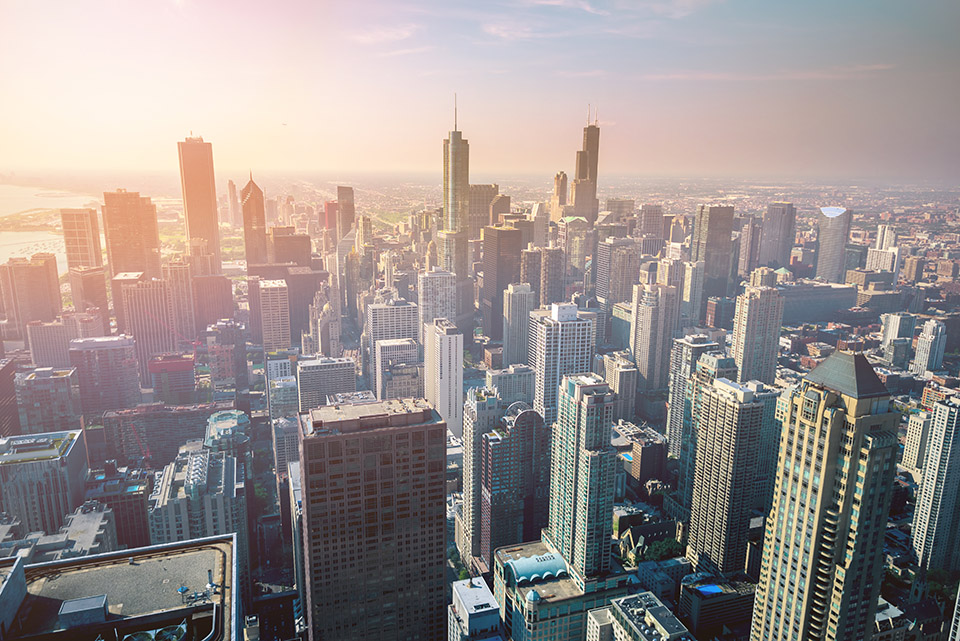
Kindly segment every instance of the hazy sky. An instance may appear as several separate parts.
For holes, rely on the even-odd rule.
[[[690,176],[960,178],[960,3],[955,0],[802,1],[798,2],[682,0],[488,0],[267,2],[182,0],[0,0],[0,170],[31,171],[44,168],[177,170],[176,142],[192,131],[213,143],[218,176],[242,170],[440,170],[442,139],[453,125],[453,93],[459,96],[461,129],[471,144],[471,170],[482,174],[571,171],[590,103],[598,107],[601,126],[600,172]]]

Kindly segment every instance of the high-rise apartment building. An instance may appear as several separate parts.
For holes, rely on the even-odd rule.
[[[704,261],[704,293],[706,297],[714,296],[723,297],[727,295],[730,284],[731,265],[733,245],[732,239],[734,210],[733,206],[707,205],[700,205],[696,213],[691,248],[691,261]]]
[[[638,284],[634,286],[632,304],[632,325],[631,348],[638,373],[638,392],[645,393],[665,389],[668,381],[671,343],[679,326],[679,292],[677,286],[656,284]]]
[[[77,372],[82,413],[87,424],[99,424],[102,420],[104,411],[131,408],[140,403],[139,367],[134,339],[125,335],[87,338],[72,340],[69,345],[69,363]]]
[[[907,338],[912,342],[916,326],[916,317],[910,314],[902,313],[890,313],[888,314],[881,314],[881,347],[886,348],[887,344],[893,340],[899,338]]]
[[[569,303],[555,304],[548,309],[533,310],[529,315],[528,343],[529,363],[535,373],[535,393],[533,407],[543,418],[546,425],[552,425],[557,418],[557,396],[562,377],[568,374],[590,371],[594,352],[594,321],[578,310],[576,305]]]
[[[122,304],[125,331],[134,338],[135,345],[140,372],[140,381],[144,384],[150,380],[149,365],[150,359],[156,355],[175,351],[176,345],[171,294],[169,285],[163,280],[153,279],[124,283],[121,288]]]
[[[763,403],[754,398],[754,393],[763,390],[763,384],[752,381],[742,385],[720,377],[694,393],[693,420],[697,434],[697,455],[693,485],[690,520],[686,555],[698,572],[734,573],[745,571],[748,535],[758,469],[764,409]]]
[[[495,549],[538,539],[542,529],[548,525],[550,477],[551,430],[545,426],[541,416],[525,403],[515,403],[507,407],[505,414],[490,431],[483,434],[480,441],[479,475],[474,481],[480,485],[480,545],[479,554],[482,564],[487,568],[493,567]]]
[[[793,203],[785,202],[775,202],[768,204],[762,218],[762,228],[759,255],[759,265],[766,266],[785,267],[790,264],[790,255],[796,238],[796,211]]]
[[[926,465],[927,455],[927,445],[931,431],[933,415],[930,411],[922,410],[909,415],[906,440],[901,465],[913,474],[917,482],[922,480],[920,473]]]
[[[365,404],[344,404],[316,409],[301,416],[301,475],[308,638],[312,641],[323,639],[400,639],[441,641],[445,634],[445,442],[446,427],[439,415],[424,400],[394,400]],[[363,494],[364,504],[355,504],[351,496]],[[354,468],[366,470],[363,475],[346,471]]]
[[[640,251],[634,239],[628,238],[609,237],[598,243],[595,256],[595,270],[596,276],[595,293],[602,309],[608,313],[614,304],[628,300],[632,293],[632,287],[637,281],[640,269]]]
[[[842,207],[820,207],[821,213],[817,218],[818,226],[818,246],[816,278],[831,282],[843,282],[845,274],[845,249],[849,238],[852,216],[852,212]]]
[[[60,213],[68,268],[81,267],[98,267],[103,264],[98,217],[95,209],[61,209]]]
[[[390,339],[409,338],[416,340],[420,339],[419,318],[419,309],[417,304],[409,302],[403,299],[394,299],[387,302],[381,303],[368,304],[366,310],[366,322],[364,331],[368,341],[366,348],[369,361],[367,369],[369,380],[373,382],[379,365],[376,360],[375,346],[377,341]]]
[[[500,625],[499,612],[494,596],[482,578],[478,577],[455,581],[452,585],[452,602],[448,607],[447,641],[496,641],[501,639],[499,632]]]
[[[236,184],[232,179],[229,179],[227,184],[228,192],[228,210],[229,224],[233,227],[242,229],[243,223],[239,197]]]
[[[83,503],[85,478],[87,473],[86,449],[83,431],[76,430],[0,438],[0,503],[4,511],[19,519],[26,531],[56,533],[64,522],[64,517]]]
[[[897,428],[901,415],[890,406],[890,395],[863,354],[835,351],[815,369],[787,396],[782,419],[783,429],[771,511],[767,517],[759,582],[756,593],[751,633],[752,641],[767,639],[862,639],[872,635],[883,569],[882,541],[886,527],[897,455]]]
[[[110,508],[114,514],[118,544],[128,549],[133,549],[151,545],[148,515],[148,501],[152,480],[141,470],[118,467],[115,461],[109,461],[100,469],[91,469],[86,480],[86,500],[94,500]]]
[[[512,226],[488,226],[483,229],[483,283],[481,299],[481,307],[484,334],[493,340],[500,340],[503,336],[503,293],[511,283],[519,282],[520,276],[519,258],[522,247],[522,236],[520,230]]]
[[[670,358],[670,367],[668,377],[669,389],[666,432],[668,441],[668,451],[671,456],[680,457],[682,437],[685,424],[689,428],[692,410],[688,390],[693,375],[696,370],[696,363],[703,354],[719,350],[719,345],[704,334],[694,334],[673,340]]]
[[[103,225],[110,273],[111,278],[125,272],[143,272],[147,278],[155,278],[160,276],[160,244],[156,206],[149,197],[141,197],[139,193],[120,189],[114,192],[105,192],[102,210]],[[119,292],[114,292],[114,299],[119,299]]]
[[[202,137],[188,137],[182,142],[178,142],[178,148],[183,202],[187,236],[188,240],[201,239],[206,249],[214,258],[214,273],[220,273],[221,256],[220,251],[219,220],[211,143],[203,141]]]
[[[946,346],[947,337],[946,326],[942,322],[935,319],[930,319],[925,322],[918,338],[914,361],[910,370],[914,374],[923,375],[929,371],[938,371],[942,365]]]
[[[461,510],[455,515],[455,542],[465,565],[471,568],[474,564],[474,557],[480,557],[481,533],[482,457],[483,453],[482,438],[496,427],[507,406],[502,400],[497,390],[489,387],[475,387],[467,391],[463,412],[463,462],[462,467],[463,489],[463,500]]]
[[[542,259],[542,247],[529,247],[521,251],[520,262],[520,282],[529,284],[535,295],[535,305],[540,306],[541,267]]]
[[[611,429],[616,396],[601,378],[593,374],[573,374],[564,376],[560,385],[558,418],[552,433],[550,484],[550,497],[548,527],[543,532],[544,537],[559,551],[578,577],[585,578],[609,572],[611,557],[609,543],[612,532],[612,514],[614,501],[617,454],[611,443]]]
[[[779,351],[779,341],[783,312],[783,298],[776,288],[748,286],[743,294],[737,296],[732,345],[732,353],[738,369],[737,381],[742,383],[747,381],[756,380],[769,384],[773,383],[776,375],[777,359]]]
[[[29,258],[13,257],[0,266],[0,295],[3,313],[19,338],[26,340],[26,324],[34,320],[49,322],[55,320],[62,308],[59,280],[55,254],[47,253],[36,253]]]
[[[452,433],[461,437],[463,426],[463,335],[452,321],[445,319],[435,319],[432,324],[427,325],[424,349],[424,395],[440,415]]]
[[[902,276],[905,283],[910,284],[916,284],[923,280],[924,276],[924,271],[926,267],[926,261],[923,257],[917,256],[909,256],[904,259],[903,265]]]
[[[433,320],[439,318],[456,319],[457,307],[457,300],[456,277],[452,272],[444,271],[436,267],[428,271],[421,272],[418,276],[418,299],[420,334],[417,339],[423,344],[425,329]]]
[[[532,405],[535,397],[535,371],[527,365],[521,364],[514,364],[498,370],[487,369],[485,375],[485,384],[487,388],[496,389],[503,402],[507,405],[519,401]]]
[[[37,434],[82,428],[79,383],[76,369],[70,368],[56,369],[49,367],[43,367],[19,374],[16,378],[16,394],[22,434]]]
[[[344,357],[316,357],[297,360],[296,369],[300,411],[304,412],[325,405],[327,401],[327,396],[342,393],[351,393],[356,391],[356,364],[354,358]]]
[[[926,570],[940,569],[952,572],[960,568],[960,521],[956,517],[960,502],[960,397],[956,396],[941,400],[933,406],[922,464],[923,476],[917,498],[912,528],[913,547],[920,567]]]
[[[638,378],[638,371],[632,360],[632,355],[627,351],[622,351],[604,354],[602,358],[603,377],[611,389],[617,396],[614,421],[633,421],[635,413],[635,403]]]
[[[503,314],[502,318],[503,336],[503,366],[527,363],[528,355],[528,341],[529,315],[537,306],[535,293],[528,283],[511,283],[502,292],[502,299]]]
[[[540,305],[544,306],[564,302],[565,297],[565,262],[564,251],[559,247],[549,246],[541,249],[540,288]]]
[[[26,326],[26,338],[33,364],[38,367],[65,367],[69,365],[68,346],[70,338],[68,327],[61,319],[53,322],[33,321],[28,322]]]
[[[251,171],[250,179],[241,192],[241,199],[243,218],[243,227],[245,258],[247,265],[262,264],[268,262],[268,258],[264,196],[263,192],[253,180]]]
[[[260,326],[262,334],[262,344],[265,351],[271,351],[289,348],[292,344],[288,292],[287,283],[283,280],[260,280],[258,289],[259,311]]]

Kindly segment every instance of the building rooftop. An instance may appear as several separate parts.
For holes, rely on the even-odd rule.
[[[26,566],[27,593],[19,607],[21,626],[20,638],[26,638],[68,629],[60,619],[65,602],[68,610],[91,599],[99,603],[105,598],[106,620],[88,632],[107,638],[122,638],[128,634],[179,624],[186,618],[192,618],[197,630],[196,638],[204,638],[214,624],[222,631],[212,639],[235,639],[236,604],[233,598],[236,567],[234,534]],[[16,559],[0,560],[0,576],[10,572]],[[215,585],[208,588],[211,577]]]
[[[114,336],[103,336],[73,339],[69,342],[69,349],[93,350],[98,349],[109,349],[121,347],[134,347],[134,337],[122,334]]]
[[[51,460],[66,456],[81,433],[80,431],[63,431],[29,435],[23,435],[0,438],[0,465]]]
[[[649,591],[638,594],[616,599],[611,602],[612,607],[616,612],[613,617],[631,626],[634,630],[628,631],[630,638],[646,641],[657,641],[669,639],[688,639],[694,641],[693,636],[687,636],[688,630],[656,596]]]
[[[438,423],[443,422],[429,402],[421,398],[409,398],[405,399],[392,399],[369,403],[356,403],[328,405],[310,410],[307,414],[310,423],[303,427],[306,435],[314,435],[355,432],[379,428],[431,422]]]
[[[491,592],[482,578],[477,577],[453,582],[452,589],[466,610],[468,616],[483,612],[497,610],[499,607]]]
[[[864,354],[841,351],[837,351],[829,356],[806,376],[807,381],[856,399],[886,396],[890,394],[875,372]]]
[[[496,550],[495,555],[500,558],[505,568],[511,568],[511,576],[506,578],[511,585],[515,580],[517,585],[516,590],[523,598],[534,601],[550,600],[557,601],[579,596],[583,594],[574,579],[569,576],[566,564],[560,555],[555,553],[542,540]]]

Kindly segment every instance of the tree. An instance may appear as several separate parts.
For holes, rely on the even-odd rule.
[[[682,547],[679,542],[674,539],[666,539],[664,540],[655,542],[648,546],[643,555],[643,560],[648,561],[659,561],[676,557],[680,555],[682,551]]]

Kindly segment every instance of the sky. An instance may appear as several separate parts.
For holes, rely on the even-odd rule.
[[[459,125],[471,146],[471,173],[486,175],[571,173],[590,106],[601,127],[600,174],[694,177],[785,178],[874,178],[903,180],[960,180],[960,37],[960,4],[954,0],[872,0],[773,2],[766,0],[355,0],[308,0],[265,2],[210,0],[0,0],[0,171],[83,170],[177,171],[176,142],[192,132],[213,143],[217,172],[298,171],[436,172],[440,175],[443,139],[453,126],[454,93],[459,105]]]

